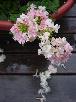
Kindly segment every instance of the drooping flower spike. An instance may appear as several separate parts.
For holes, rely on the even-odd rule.
[[[13,39],[23,45],[27,42],[31,42],[38,38],[41,42],[39,44],[38,55],[43,54],[47,60],[48,59],[50,61],[50,65],[49,65],[47,70],[44,72],[40,72],[39,76],[40,78],[40,82],[41,80],[40,84],[41,88],[38,92],[40,95],[41,93],[42,99],[41,97],[40,101],[42,100],[46,100],[45,96],[44,94],[49,92],[50,91],[50,87],[48,86],[47,79],[51,78],[51,74],[54,73],[58,72],[57,71],[56,65],[58,65],[58,66],[66,62],[69,58],[71,54],[71,53],[73,50],[72,46],[67,42],[65,37],[62,38],[58,37],[60,38],[55,38],[53,37],[53,33],[58,33],[58,31],[60,27],[60,25],[56,24],[56,26],[50,17],[49,19],[49,14],[46,10],[46,7],[42,6],[36,7],[37,6],[33,4],[26,10],[28,10],[26,14],[21,13],[23,14],[18,18],[17,19],[16,24],[14,24],[12,28],[10,30],[13,34]],[[37,75],[38,78],[37,72],[35,76]]]

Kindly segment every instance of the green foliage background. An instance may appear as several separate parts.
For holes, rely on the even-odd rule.
[[[20,5],[20,1],[18,0],[12,0],[14,1],[10,0],[0,0],[0,20],[10,20],[15,21],[18,16],[19,18],[19,16],[23,11],[25,13],[27,11],[27,7],[32,3],[36,4],[38,6],[43,5],[41,6],[46,6],[47,11],[52,13],[56,11],[58,8],[60,4],[59,0],[28,0],[28,3],[22,6]]]

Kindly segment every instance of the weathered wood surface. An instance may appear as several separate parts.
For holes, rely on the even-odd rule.
[[[76,33],[76,4],[74,4],[74,6],[70,9],[72,10],[68,10],[70,11],[64,15],[64,16],[61,20],[61,31],[64,33],[72,33],[70,34]],[[66,26],[65,27],[65,25],[66,25]]]
[[[40,102],[39,100],[35,100],[37,99],[35,98],[40,96],[37,94],[38,89],[40,88],[39,83],[39,79],[33,79],[32,76],[0,76],[0,102]],[[53,75],[52,80],[49,81],[49,85],[50,85],[52,90],[51,91],[47,96],[47,102],[76,102],[76,76],[54,76]]]
[[[66,17],[62,19],[61,27],[62,33],[72,33],[70,34],[76,33],[76,17],[74,18],[70,17],[72,18],[68,18]],[[66,25],[66,26],[65,27],[65,25]]]
[[[37,51],[39,47],[38,48],[38,44],[39,40],[38,42],[37,40],[32,43],[28,43],[23,46],[19,44],[13,40],[12,39],[11,34],[10,37],[8,33],[3,35],[1,34],[0,40],[1,38],[0,43],[0,47],[4,49],[4,54],[5,54],[7,58],[6,58],[5,62],[1,63],[0,64],[0,73],[28,73],[26,74],[33,73],[31,74],[35,73],[35,69],[39,69],[39,71],[42,70],[42,71],[47,69],[48,66],[50,62],[43,57],[45,56],[40,55],[42,56],[38,56],[38,52]],[[66,64],[66,70],[62,68],[60,68],[58,69],[58,73],[76,73],[76,67],[75,69],[76,63],[75,64],[76,54],[76,37],[75,37],[76,35],[75,34],[71,35],[69,34],[65,34],[65,37],[66,35],[68,41],[70,42],[74,49],[73,53],[70,59]],[[62,34],[61,36],[63,36]]]
[[[30,74],[28,73],[33,74],[34,74],[37,68],[40,72],[42,70],[43,71],[47,69],[50,63],[50,62],[43,57],[44,56],[39,56],[35,54],[7,54],[6,57],[7,55],[7,59],[4,61],[6,62],[0,63],[0,73],[23,73]],[[68,73],[66,74],[72,73],[76,73],[76,54],[72,54],[72,56],[71,57],[65,65],[66,67],[66,69],[65,69],[61,67],[58,68],[58,73]]]
[[[73,4],[75,5],[71,8],[72,9],[68,11],[65,15],[65,16],[69,17],[68,16],[72,17],[76,17],[76,4]],[[76,0],[75,0],[75,1],[76,1]]]

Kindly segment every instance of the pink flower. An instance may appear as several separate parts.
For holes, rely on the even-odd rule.
[[[73,50],[72,46],[67,42],[65,37],[64,36],[61,40],[60,36],[59,38],[55,38],[57,39],[53,38],[51,42],[53,43],[50,43],[54,46],[52,47],[56,47],[53,49],[55,49],[55,53],[53,54],[51,58],[48,59],[54,62],[60,63],[65,62],[68,60],[71,55],[71,53]]]
[[[46,57],[45,58],[49,59],[51,62],[55,64],[55,63],[60,64],[60,63],[64,63],[68,60],[71,55],[71,53],[73,49],[71,45],[67,42],[65,37],[62,38],[58,37],[60,38],[55,38],[53,37],[50,42],[49,39],[44,39],[46,38],[44,35],[42,40],[41,38],[41,43],[39,43],[40,49],[38,51],[40,56],[40,54],[42,54]]]
[[[28,11],[27,15],[29,19],[33,20],[35,16],[36,12],[36,10],[34,9],[30,9],[30,11]]]
[[[14,40],[19,42],[20,44],[24,44],[28,39],[28,37],[21,32],[18,28],[17,24],[13,24],[15,25],[9,30],[13,33],[13,38]]]
[[[36,10],[35,17],[38,16],[36,17],[41,17],[42,20],[45,19],[49,18],[48,17],[48,16],[45,11],[40,10]]]
[[[19,31],[16,24],[14,24],[10,30],[13,34],[20,32]]]
[[[68,43],[64,46],[65,51],[69,53],[72,51],[73,51],[73,50],[72,46]]]
[[[47,25],[45,24],[45,20],[42,20],[39,26],[39,29],[42,30],[46,29]]]
[[[20,42],[18,43],[23,45],[25,43],[26,39],[26,37],[24,37],[20,34],[18,33],[19,34],[15,34],[13,38],[14,40]]]

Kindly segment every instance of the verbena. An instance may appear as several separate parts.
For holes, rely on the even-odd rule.
[[[28,6],[32,3],[36,4],[34,5],[40,6],[38,5],[46,6],[47,11],[52,13],[56,11],[58,9],[59,5],[60,5],[59,0],[12,0],[14,1],[10,0],[0,0],[0,20],[10,20],[15,21],[18,16],[23,12],[26,12]]]

